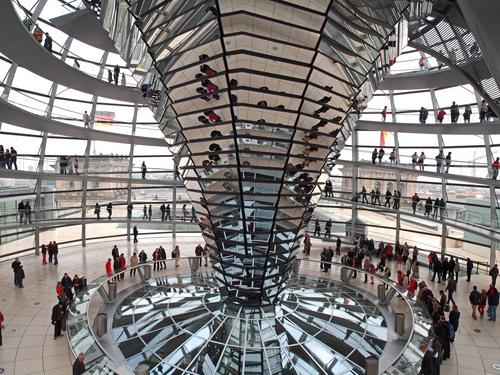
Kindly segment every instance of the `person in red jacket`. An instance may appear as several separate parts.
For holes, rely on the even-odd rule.
[[[113,275],[112,268],[112,263],[110,258],[109,257],[105,265],[106,274],[109,278],[110,277]]]
[[[121,266],[121,271],[125,271],[126,267],[126,260],[124,255],[123,252],[120,256]],[[120,276],[120,280],[123,280],[125,272],[121,272]]]
[[[57,282],[56,289],[56,294],[59,301],[62,302],[64,301],[64,290],[61,282]]]
[[[493,171],[492,179],[495,180],[497,179],[500,167],[500,157],[497,157],[495,161],[492,164],[492,173]]]
[[[5,320],[4,316],[0,310],[0,346],[2,346],[2,331],[4,327],[4,320]]]
[[[446,114],[447,113],[443,110],[445,109],[440,109],[437,116],[437,119],[439,123],[442,123]]]

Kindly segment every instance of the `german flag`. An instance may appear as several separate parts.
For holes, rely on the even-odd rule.
[[[115,113],[110,111],[96,111],[94,117],[94,126],[108,126],[112,125],[113,122],[115,117]]]
[[[385,145],[386,137],[389,136],[390,133],[388,131],[382,130],[380,134],[380,147],[385,147]]]

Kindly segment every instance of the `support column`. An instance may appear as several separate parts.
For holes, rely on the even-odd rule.
[[[87,142],[84,158],[84,163],[82,181],[82,224],[82,229],[81,233],[82,245],[84,248],[86,245],[86,224],[85,224],[87,205],[87,196],[88,180],[87,182],[89,164],[90,148],[91,150],[92,141],[89,139]],[[92,129],[94,126],[94,122],[96,107],[98,98],[95,94],[92,98],[92,106],[90,114],[91,121],[88,128]],[[97,79],[101,80],[105,70],[105,66],[109,53],[105,52],[102,57],[100,63],[100,69],[98,74]]]
[[[446,247],[447,227],[444,220],[441,220],[441,232],[442,230],[441,239],[441,255],[445,255],[446,251]],[[429,90],[433,106],[434,117],[437,118],[437,114],[439,109],[439,104],[438,104],[434,89]],[[446,180],[443,176],[441,179],[441,185],[442,197],[447,205],[448,204],[447,195],[446,184]],[[444,146],[445,147],[443,138],[441,134],[437,134],[439,150],[444,150]],[[445,212],[446,214],[446,209]]]
[[[131,180],[133,177],[132,171],[133,165],[134,146],[135,146],[133,140],[130,145],[128,173],[127,200],[127,205],[131,203]],[[132,122],[132,130],[131,135],[134,136],[136,131],[136,126],[138,110],[138,106],[139,105],[135,104]],[[127,241],[130,242],[131,226],[131,220],[127,219]]]
[[[358,133],[355,128],[352,133],[352,158],[353,162],[352,169],[352,198],[354,198],[358,192],[358,165],[357,163],[359,159],[358,142]],[[356,238],[356,233],[357,211],[357,203],[353,200],[352,204],[351,217],[352,222],[351,231],[351,236],[353,240]]]
[[[174,183],[172,189],[172,193],[173,197],[172,202],[172,215],[171,219],[172,223],[171,222],[172,228],[172,238],[175,239],[176,237],[176,225],[177,195],[177,188],[176,190],[177,182],[177,173],[179,165],[179,161],[175,155],[173,158],[174,167],[173,176],[173,181]]]
[[[396,109],[393,90],[390,90],[389,94],[391,107],[392,108],[391,113],[392,120],[395,124],[397,122],[396,113]],[[401,221],[400,212],[398,208],[396,215],[396,233],[395,240],[400,243],[400,237]],[[399,145],[398,138],[398,133],[395,131],[393,134],[394,138],[396,155],[396,161],[397,165],[400,165]],[[399,193],[401,190],[401,174],[399,170],[396,173],[396,189]],[[399,202],[401,205],[401,200]]]

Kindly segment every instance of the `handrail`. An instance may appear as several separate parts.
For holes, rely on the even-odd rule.
[[[322,262],[317,260],[313,260],[305,258],[296,258],[303,262],[325,263],[337,268],[343,268],[364,274],[367,274],[382,283],[387,285],[397,293],[406,303],[413,318],[411,322],[411,330],[407,340],[400,352],[399,355],[395,356],[396,360],[383,369],[382,373],[388,370],[402,360],[403,354],[408,348],[411,341],[415,336],[415,324],[425,322],[428,324],[432,323],[429,316],[425,316],[425,310],[422,310],[424,315],[416,313],[416,308],[419,302],[416,299],[416,297],[410,298],[407,292],[391,279],[384,278],[379,275],[364,271],[363,269],[351,267],[338,262]],[[97,347],[109,360],[108,364],[111,363],[110,370],[123,365],[124,362],[116,363],[103,346],[98,339],[92,329],[93,324],[90,320],[90,308],[92,300],[98,291],[118,276],[133,269],[139,270],[145,266],[149,266],[166,261],[170,263],[176,259],[167,259],[163,260],[146,262],[113,274],[111,277],[106,276],[102,276],[94,280],[92,283],[97,281],[97,285],[92,288],[92,292],[89,294],[85,311],[87,327]],[[180,257],[179,260],[189,260],[198,258],[201,260],[202,257]],[[76,356],[76,352],[70,343],[71,352]],[[308,274],[306,275],[317,277],[323,277],[321,276]],[[370,292],[364,291],[363,292],[374,295]],[[130,287],[138,283],[127,286]],[[165,271],[169,270],[168,266]],[[355,287],[359,290],[363,289]]]

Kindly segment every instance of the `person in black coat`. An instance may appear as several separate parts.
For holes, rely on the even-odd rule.
[[[432,264],[433,266],[433,276],[431,280],[432,281],[434,281],[437,274],[438,279],[438,283],[442,282],[441,281],[442,264],[440,260],[436,257],[433,262]]]
[[[467,272],[467,282],[470,282],[472,272],[473,268],[473,262],[469,259],[471,258],[467,258],[466,268]]]
[[[79,353],[79,354],[74,363],[72,369],[72,374],[75,375],[81,375],[85,373],[85,371],[86,371],[84,362],[85,358],[84,353]]]
[[[428,346],[426,343],[422,343],[421,345],[420,343],[420,349],[423,354],[423,358],[420,371],[419,370],[419,375],[434,375],[434,364],[432,352],[428,350]]]
[[[137,226],[134,226],[133,229],[133,238],[134,236],[133,242],[135,243],[139,242],[138,241],[137,237],[139,232],[138,231]]]
[[[57,337],[61,336],[62,323],[63,315],[63,304],[60,302],[53,307],[51,317],[51,321],[54,326],[54,341]]]

